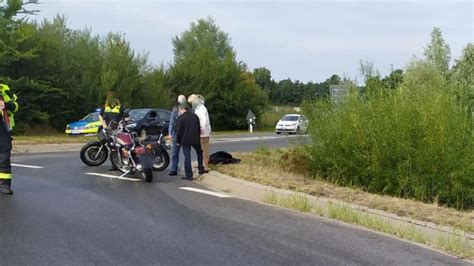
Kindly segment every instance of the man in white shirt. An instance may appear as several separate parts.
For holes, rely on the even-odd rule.
[[[200,123],[201,135],[200,133],[201,145],[203,152],[203,161],[204,167],[207,171],[209,168],[208,164],[209,162],[209,146],[210,140],[211,126],[209,116],[207,109],[204,104],[205,102],[204,97],[201,95],[192,94],[188,99],[188,101],[193,107],[194,113],[199,117]]]

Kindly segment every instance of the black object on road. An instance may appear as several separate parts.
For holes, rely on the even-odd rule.
[[[211,155],[210,156],[209,163],[212,164],[236,164],[241,162],[241,160],[233,157],[232,155],[224,151],[219,151],[215,153],[214,153]]]

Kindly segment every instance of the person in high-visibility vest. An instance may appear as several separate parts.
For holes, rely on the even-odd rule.
[[[125,109],[118,98],[114,92],[108,92],[105,104],[101,111],[99,115],[99,119],[103,127],[107,129],[110,125],[112,130],[115,130],[124,113]],[[117,170],[112,163],[112,167],[108,170],[111,171]],[[115,122],[117,123],[110,123]]]
[[[120,103],[120,101],[114,92],[108,92],[105,105],[101,110],[99,117],[99,119],[102,124],[103,128],[108,128],[108,127],[112,121],[119,122],[123,115],[125,109]]]
[[[12,141],[11,132],[15,124],[14,121],[14,113],[18,111],[17,96],[11,92],[9,87],[0,81],[0,108],[1,112],[0,131],[0,193],[7,194],[11,195],[13,192],[11,188],[12,174],[11,167],[11,161],[10,161],[12,146]]]

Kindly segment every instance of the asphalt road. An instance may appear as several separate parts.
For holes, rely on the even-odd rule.
[[[467,264],[462,261],[409,243],[325,219],[234,198],[224,198],[182,189],[191,187],[206,190],[195,183],[167,176],[167,172],[155,173],[155,181],[151,184],[86,175],[91,172],[108,174],[108,164],[95,168],[88,167],[82,164],[77,153],[54,153],[13,157],[13,163],[41,167],[37,168],[14,167],[14,196],[0,196],[0,265],[213,265],[446,265]],[[254,150],[259,145],[274,147],[290,145],[301,140],[294,138],[271,139],[254,141],[241,136],[232,136],[211,145],[211,151],[224,150],[229,152]]]

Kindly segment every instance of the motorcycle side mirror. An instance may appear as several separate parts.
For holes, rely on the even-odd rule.
[[[123,113],[123,117],[125,118],[129,117],[130,109],[129,110],[128,108],[124,110]]]

